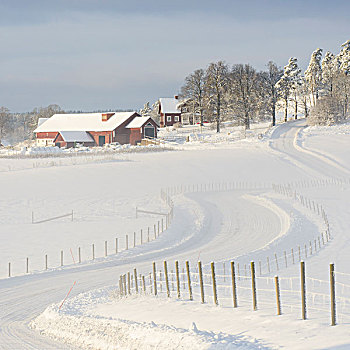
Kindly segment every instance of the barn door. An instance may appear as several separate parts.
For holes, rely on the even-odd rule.
[[[147,124],[144,129],[144,133],[145,137],[149,137],[154,138],[155,136],[155,130],[154,126],[150,125],[152,124]]]
[[[105,143],[105,136],[99,136],[99,146],[103,146]]]

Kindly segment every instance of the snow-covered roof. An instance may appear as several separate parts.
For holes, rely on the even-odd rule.
[[[38,121],[38,126],[37,124],[38,127],[48,120],[50,118],[39,118]]]
[[[152,119],[149,117],[136,117],[125,127],[128,128],[140,128]]]
[[[163,113],[181,113],[181,112],[177,105],[179,104],[179,100],[175,98],[160,98],[159,101],[160,101],[161,111]]]
[[[94,142],[94,140],[91,135],[84,131],[61,131],[60,134],[65,142]]]
[[[111,131],[118,127],[136,112],[109,112],[105,113],[92,113],[70,114],[55,114],[41,125],[36,128],[33,132],[47,132],[70,131]],[[113,114],[107,121],[102,121],[102,114]]]

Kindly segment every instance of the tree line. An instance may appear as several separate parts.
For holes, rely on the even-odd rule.
[[[198,116],[202,125],[204,120],[216,122],[216,128],[219,133],[222,120],[235,120],[246,128],[250,128],[251,121],[271,119],[272,125],[276,124],[276,111],[283,109],[285,122],[291,113],[296,120],[299,113],[310,119],[309,124],[331,124],[346,119],[349,115],[350,61],[350,39],[342,45],[339,53],[335,55],[328,51],[322,56],[322,49],[317,49],[312,53],[309,65],[303,75],[296,57],[290,57],[287,65],[282,69],[273,62],[268,62],[266,71],[258,71],[249,64],[238,64],[230,65],[222,61],[211,63],[204,69],[197,69],[186,77],[180,93],[182,100],[180,106],[185,107],[194,115]]]

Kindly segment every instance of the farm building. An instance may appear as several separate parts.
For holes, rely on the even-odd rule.
[[[172,126],[177,123],[182,123],[181,113],[181,109],[178,106],[179,103],[178,96],[174,96],[173,98],[160,98],[159,101],[159,109],[158,113],[160,114],[160,127]]]
[[[73,147],[77,144],[82,144],[86,146],[102,146],[110,143],[117,142],[121,144],[130,144],[135,145],[141,141],[145,136],[157,137],[157,124],[149,117],[141,117],[135,112],[110,112],[106,113],[92,113],[70,114],[56,114],[47,120],[41,123],[34,131],[38,146],[46,146]]]

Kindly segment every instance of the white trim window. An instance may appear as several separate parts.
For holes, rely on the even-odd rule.
[[[172,120],[172,116],[167,116],[167,122],[171,122]]]
[[[179,116],[174,116],[174,120],[175,122],[179,122]]]

